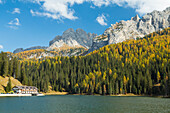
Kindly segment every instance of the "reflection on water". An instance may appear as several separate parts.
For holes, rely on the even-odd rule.
[[[156,113],[170,113],[170,99],[166,98],[167,99],[163,98],[141,97],[121,97],[101,96],[88,96],[66,95],[64,96],[55,96],[35,97],[8,97],[0,98],[0,113]]]

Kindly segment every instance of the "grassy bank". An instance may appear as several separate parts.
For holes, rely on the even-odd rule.
[[[0,76],[0,93],[7,93],[5,91],[5,87],[6,87],[8,83],[9,77],[4,77]],[[22,86],[22,85],[18,80],[13,78],[14,77],[10,77],[11,81],[12,85],[11,83],[12,87],[17,86]]]
[[[51,91],[46,93],[42,92],[41,91],[42,94],[47,95],[68,95],[68,92],[61,92]]]
[[[41,92],[42,94],[47,95],[90,95],[86,93],[78,94],[70,94],[67,92],[61,92],[52,91],[45,93]],[[106,95],[94,94],[92,95],[99,96],[145,96],[143,95],[136,95],[132,93],[126,93],[128,94],[124,94],[112,95]]]

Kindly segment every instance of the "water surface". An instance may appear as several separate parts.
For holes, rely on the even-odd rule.
[[[170,113],[170,99],[166,98],[162,98],[144,97],[122,97],[102,96],[91,96],[71,95],[65,95],[63,96],[55,96],[35,97],[4,97],[0,98],[0,113]]]

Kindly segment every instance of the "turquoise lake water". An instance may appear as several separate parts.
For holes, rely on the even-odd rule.
[[[170,113],[170,99],[168,98],[163,98],[143,97],[122,97],[102,96],[91,96],[71,95],[65,95],[63,96],[55,96],[35,97],[4,97],[0,98],[0,113]]]

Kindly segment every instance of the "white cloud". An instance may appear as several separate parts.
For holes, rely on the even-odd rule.
[[[30,11],[33,16],[44,16],[55,19],[60,19],[60,16],[58,15],[47,12],[40,12],[34,11],[31,9]]]
[[[101,15],[96,18],[96,19],[99,24],[103,26],[107,26],[106,20],[107,22],[106,16],[105,18],[104,14]]]
[[[20,9],[18,8],[14,8],[14,11],[13,9],[12,14],[20,14]]]
[[[2,2],[2,0],[0,0],[0,5]]]
[[[85,1],[93,3],[94,5],[100,7],[104,5],[105,6],[106,6],[110,5],[112,0],[83,0]]]
[[[111,0],[112,4],[116,4],[122,7],[130,7],[135,9],[137,13],[139,13],[141,15],[152,12],[152,11],[156,10],[161,11],[167,8],[168,7],[170,7],[170,0]]]
[[[62,19],[66,18],[67,19],[74,20],[78,18],[78,17],[75,16],[75,12],[73,8],[71,7],[75,4],[83,4],[84,2],[88,2],[92,4],[91,6],[94,6],[90,8],[105,6],[106,6],[110,5],[115,4],[121,7],[130,7],[135,9],[138,14],[142,15],[146,13],[151,12],[154,10],[164,10],[165,8],[170,6],[170,0],[26,0],[37,4],[40,6],[40,9],[35,11],[35,9],[32,9],[31,12],[33,15],[34,16],[44,16],[55,19]]]
[[[19,20],[20,19],[16,18],[15,19],[9,22],[8,24],[10,25],[14,25],[19,26],[20,24]]]
[[[15,19],[9,22],[8,24],[9,26],[8,27],[12,29],[18,29],[18,26],[20,26],[20,22],[18,18],[15,18]]]
[[[68,7],[70,7],[74,5],[75,4],[82,4],[84,0],[33,0],[33,2],[39,4],[41,8],[39,8],[43,10],[41,11],[35,11],[31,10],[30,12],[34,15],[32,16],[44,16],[49,17],[55,19],[61,19],[65,18],[67,19],[74,20],[78,18],[75,16],[74,15],[75,11],[72,9]]]
[[[4,46],[0,45],[0,49],[3,49],[3,47]]]
[[[39,11],[34,11],[33,9],[29,11],[31,12],[33,16],[44,16],[55,19],[62,19],[66,18],[67,19],[74,20],[79,18],[74,15],[75,13],[74,9],[70,8],[75,4],[83,4],[85,2],[90,2],[94,4],[93,9],[95,5],[96,6],[101,7],[103,5],[109,5],[109,0],[30,0],[31,2],[36,3],[42,8],[39,8],[43,10]]]

